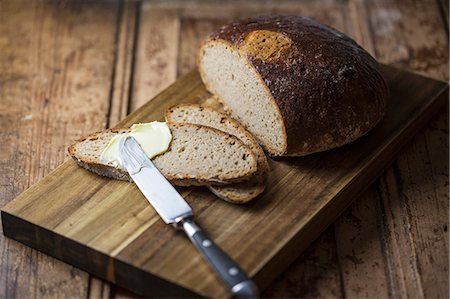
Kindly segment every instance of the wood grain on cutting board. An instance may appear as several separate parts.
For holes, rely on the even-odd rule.
[[[217,199],[214,195],[200,188],[180,189],[193,208],[199,225],[253,277],[263,289],[322,231],[348,206],[352,199],[380,174],[406,142],[445,104],[448,88],[447,84],[384,66],[383,71],[389,83],[391,91],[386,116],[376,128],[358,141],[338,149],[306,157],[271,160],[271,171],[268,176],[266,191],[257,202],[244,206],[236,206]],[[124,287],[147,296],[198,295],[220,298],[227,295],[226,290],[184,235],[163,223],[134,184],[100,177],[76,166],[73,161],[67,161],[42,180],[23,193],[2,210],[3,229],[6,235]],[[161,119],[166,108],[177,103],[200,102],[208,97],[197,71],[192,71],[119,123],[118,127],[128,126],[134,123]]]

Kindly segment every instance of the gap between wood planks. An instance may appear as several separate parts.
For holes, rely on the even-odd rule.
[[[0,27],[0,99],[1,147],[0,202],[2,206],[48,173],[65,159],[67,145],[80,136],[104,126],[102,115],[106,112],[112,56],[114,19],[116,4],[86,3],[62,1],[36,1],[31,4],[27,1],[1,1],[0,17],[2,21]],[[13,241],[0,236],[0,297],[10,298],[49,297],[83,297],[87,295],[88,274]]]
[[[117,13],[117,18],[115,38],[115,49],[111,79],[112,82],[109,94],[109,105],[105,123],[107,128],[113,126],[130,113],[131,102],[133,93],[133,89],[132,84],[134,75],[136,51],[136,47],[139,30],[140,11],[141,1],[120,1],[119,7]],[[110,284],[89,274],[89,280],[87,298],[110,298]]]
[[[437,1],[439,6],[442,19],[445,26],[445,29],[447,33],[448,36],[449,32],[449,1],[447,0],[435,0]]]
[[[114,84],[110,94],[110,111],[107,121],[107,127],[113,126],[128,114],[139,107],[166,87],[176,79],[177,71],[176,59],[178,51],[178,39],[179,25],[178,18],[173,18],[158,14],[143,6],[140,1],[126,1],[121,3],[120,16],[118,18],[116,43],[117,47],[115,59],[113,80]],[[111,296],[109,284],[91,276],[89,298],[95,298],[100,294],[106,297]],[[157,34],[165,31],[173,34]]]
[[[117,17],[116,36],[116,46],[113,69],[111,80],[112,84],[110,89],[109,108],[106,118],[106,128],[113,126],[131,112],[130,109],[133,92],[132,84],[134,75],[137,39],[139,30],[140,2],[121,1],[120,4]]]

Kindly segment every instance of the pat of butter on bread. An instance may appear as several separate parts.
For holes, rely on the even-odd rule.
[[[167,151],[172,140],[172,135],[168,126],[165,122],[161,122],[153,121],[155,122],[134,124],[131,128],[131,132],[116,135],[111,139],[106,147],[103,151],[100,158],[101,162],[116,167],[124,168],[120,156],[119,144],[121,139],[127,136],[131,136],[137,140],[143,150],[150,159]]]
[[[237,137],[210,127],[191,124],[175,124],[168,122],[172,138],[169,149],[165,152],[152,158],[153,163],[172,184],[180,186],[195,186],[215,184],[229,184],[249,180],[257,170],[257,161],[253,152]],[[68,153],[79,166],[99,175],[121,180],[132,181],[126,170],[120,166],[115,167],[100,160],[101,154],[114,136],[121,134],[127,134],[131,133],[131,128],[117,128],[94,133],[80,139],[68,147]]]

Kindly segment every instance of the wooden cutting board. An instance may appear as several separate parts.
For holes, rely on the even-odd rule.
[[[244,206],[236,206],[220,200],[202,188],[179,188],[182,194],[193,208],[198,224],[255,279],[262,290],[302,252],[349,204],[356,195],[362,191],[391,163],[397,153],[438,110],[443,108],[448,98],[448,87],[446,83],[429,79],[384,65],[383,70],[391,88],[387,114],[383,121],[367,135],[353,143],[335,150],[299,158],[280,158],[270,161],[271,168],[265,193],[258,201]],[[229,296],[225,288],[182,233],[163,223],[134,184],[102,178],[76,166],[73,161],[68,160],[3,208],[1,212],[4,234],[20,242],[147,297],[193,297],[204,296],[220,298]],[[192,71],[121,122],[118,127],[128,126],[134,123],[162,119],[164,110],[169,106],[184,102],[202,102],[208,97],[197,71]]]

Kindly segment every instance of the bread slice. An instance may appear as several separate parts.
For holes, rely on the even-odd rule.
[[[306,17],[281,15],[267,15],[238,20],[222,27],[211,35],[200,48],[198,59],[198,67],[203,81],[208,90],[219,97],[229,113],[250,131],[271,156],[299,156],[330,149],[352,141],[368,132],[381,120],[385,112],[386,102],[389,91],[378,64],[375,59],[354,41],[343,33]]]
[[[252,200],[264,191],[264,174],[268,171],[269,167],[267,159],[264,152],[251,134],[238,122],[225,114],[213,109],[195,104],[183,104],[169,108],[166,112],[165,116],[167,123],[186,123],[197,124],[207,126],[226,132],[237,137],[253,151],[257,159],[257,171],[254,177],[248,181],[225,186],[207,186],[211,191],[219,197],[227,201],[235,203],[243,203]]]
[[[165,153],[156,157],[152,161],[165,177],[175,185],[184,186],[214,184],[227,184],[246,180],[257,171],[257,161],[251,149],[236,137],[213,128],[191,124],[168,124],[173,137],[169,150]],[[118,130],[113,129],[96,133],[80,140],[70,146],[68,150],[70,155],[78,165],[97,174],[115,179],[132,181],[126,170],[102,163],[100,159],[101,153],[114,135],[128,131],[128,129]]]
[[[244,204],[249,202],[253,200],[263,193],[265,189],[265,175],[259,174],[254,177],[248,180],[243,182],[226,185],[217,186],[209,185],[205,186],[218,197],[228,202],[236,204]]]

